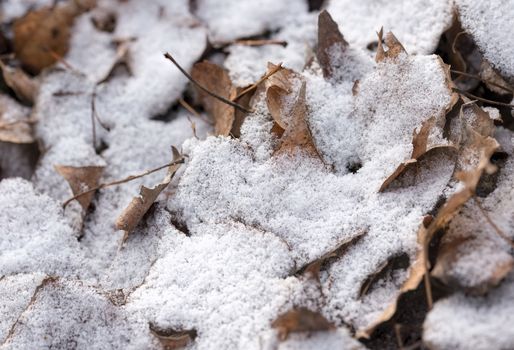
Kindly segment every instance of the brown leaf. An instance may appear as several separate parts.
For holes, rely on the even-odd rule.
[[[282,69],[268,79],[266,83],[266,100],[268,109],[276,124],[273,129],[280,135],[281,133],[279,144],[275,153],[290,152],[295,149],[301,149],[312,155],[319,156],[312,137],[307,121],[306,84],[299,74],[289,69]],[[268,69],[274,69],[274,65],[268,63]]]
[[[136,227],[140,221],[155,201],[161,192],[166,188],[181,165],[179,161],[182,157],[176,148],[172,146],[174,165],[169,166],[167,174],[163,181],[152,188],[148,188],[144,186],[141,186],[140,195],[133,198],[129,204],[117,219],[116,222],[116,228],[119,230],[125,230],[125,235],[123,241],[125,241],[128,236]]]
[[[72,166],[56,165],[55,168],[58,173],[65,178],[72,190],[73,195],[75,196],[80,193],[96,187],[99,185],[99,181],[104,169],[104,166],[84,166],[78,167]],[[94,196],[94,191],[77,198],[77,200],[80,204],[85,214]]]
[[[394,270],[407,269],[409,266],[409,256],[405,253],[391,257],[382,263],[373,274],[370,275],[362,284],[359,293],[359,298],[361,298],[369,292],[372,286],[376,284],[380,280],[391,274]]]
[[[281,315],[271,324],[273,328],[277,329],[279,338],[282,341],[286,339],[290,333],[299,332],[311,332],[332,330],[335,329],[335,325],[329,321],[322,315],[318,312],[315,312],[303,307],[295,308]]]
[[[32,121],[28,116],[29,110],[19,104],[13,99],[7,96],[1,95],[0,98],[0,141],[5,142],[21,144],[26,144],[35,142],[32,131],[32,128],[30,124]]]
[[[178,331],[173,329],[162,329],[151,323],[149,325],[151,333],[158,338],[160,343],[164,350],[180,349],[185,347],[194,341],[197,335],[196,330],[182,330]]]
[[[502,78],[500,74],[498,74],[490,64],[485,59],[481,62],[479,75],[487,86],[487,88],[496,93],[502,95],[510,95],[514,94],[514,88]]]
[[[38,91],[39,87],[39,83],[34,79],[28,76],[25,72],[18,68],[14,68],[10,67],[5,64],[0,60],[0,67],[2,70],[3,77],[5,82],[8,87],[12,89],[18,98],[23,102],[29,104],[33,104],[36,98]]]
[[[337,24],[326,10],[323,10],[318,17],[318,44],[316,52],[316,55],[323,72],[324,78],[329,78],[333,76],[333,70],[331,57],[338,51],[343,52],[349,45],[339,30]]]
[[[226,99],[230,99],[236,96],[236,90],[233,86],[230,78],[227,72],[221,67],[213,63],[206,61],[194,64],[191,75],[193,79],[208,90]],[[229,136],[235,119],[235,112],[234,107],[228,105],[197,88],[198,97],[205,110],[211,115],[215,123],[215,135]]]
[[[395,36],[392,32],[388,32],[385,37],[385,43],[388,49],[389,50],[385,51],[382,43],[383,39],[383,28],[381,28],[378,34],[378,44],[376,56],[375,58],[376,62],[380,62],[386,59],[393,59],[397,57],[402,53],[407,54],[407,53],[403,46]]]
[[[21,62],[24,68],[33,74],[37,74],[43,69],[55,63],[58,59],[66,54],[68,49],[68,42],[71,35],[71,28],[75,17],[86,10],[95,6],[95,0],[85,0],[81,1],[71,1],[53,6],[44,7],[34,11],[29,12],[24,16],[16,20],[13,25],[14,41],[14,51],[16,56]]]

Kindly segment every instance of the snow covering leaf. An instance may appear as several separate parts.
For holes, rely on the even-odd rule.
[[[34,74],[38,74],[42,69],[55,63],[58,59],[66,54],[68,49],[68,43],[71,33],[71,27],[74,21],[75,17],[90,8],[95,6],[96,0],[83,0],[79,1],[68,1],[65,3],[47,7],[32,11],[15,21],[13,26],[14,38],[14,51],[17,57],[28,71]]]
[[[316,54],[319,63],[322,68],[324,77],[329,78],[333,76],[333,57],[343,54],[349,44],[348,44],[339,30],[337,24],[326,10],[324,10],[319,14],[318,21],[318,44]]]
[[[511,23],[511,19],[514,14],[514,7],[511,1],[496,0],[485,3],[479,1],[465,0],[457,0],[455,3],[459,18],[463,28],[472,36],[484,58],[506,79],[512,84],[514,81],[514,48],[511,44],[510,33]]]
[[[166,176],[162,182],[151,188],[141,186],[139,197],[134,197],[132,200],[116,220],[116,229],[125,231],[124,242],[128,236],[136,227],[140,221],[155,201],[161,192],[168,186],[176,172],[180,168],[182,157],[178,150],[174,147],[172,147],[173,159],[174,164],[170,165]]]
[[[13,68],[8,66],[0,59],[0,67],[2,71],[4,81],[15,93],[18,98],[23,102],[29,104],[33,104],[36,98],[38,91],[39,87],[39,83],[35,79],[28,76],[24,71],[19,68]]]
[[[301,307],[292,309],[281,315],[277,319],[272,322],[272,327],[278,330],[279,340],[285,340],[290,333],[299,332],[310,332],[334,330],[335,329],[335,325],[329,321],[322,315],[318,312],[315,312],[307,308]]]
[[[81,193],[97,187],[105,166],[81,166],[79,167],[75,166],[55,165],[55,169],[59,174],[65,178],[72,190],[73,195],[75,196]],[[81,206],[84,214],[85,214],[94,196],[94,192],[89,193],[78,197],[77,200]]]

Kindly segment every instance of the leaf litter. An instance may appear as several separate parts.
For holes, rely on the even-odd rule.
[[[424,343],[433,348],[509,348],[508,329],[484,327],[485,323],[509,322],[508,309],[497,309],[509,300],[512,269],[511,187],[510,75],[482,38],[495,31],[476,19],[477,4],[456,1],[463,29],[468,30],[480,64],[475,67],[458,34],[451,34],[452,3],[440,0],[427,6],[417,4],[326,3],[327,10],[309,12],[305,2],[259,7],[235,1],[122,2],[100,0],[95,2],[65,1],[54,4],[43,1],[1,3],[14,54],[1,63],[7,89],[2,89],[1,142],[11,144],[38,142],[43,153],[30,180],[6,179],[1,181],[0,306],[9,316],[1,319],[2,349],[48,346],[59,348],[191,348],[272,349],[335,348],[362,349],[388,346],[385,334],[408,307],[406,296],[421,289],[427,308],[415,326],[417,334],[408,346]],[[183,149],[165,167],[172,143]],[[466,75],[474,83],[464,86],[454,77]],[[442,299],[440,285],[456,294]],[[444,63],[462,61],[457,72]],[[12,288],[27,289],[26,293],[13,294]],[[12,154],[2,165],[16,163]]]

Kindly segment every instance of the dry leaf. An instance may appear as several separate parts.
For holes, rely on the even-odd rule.
[[[131,39],[127,39],[125,40],[121,40],[113,42],[116,46],[116,55],[112,64],[109,70],[102,79],[97,82],[97,85],[104,83],[111,79],[115,74],[118,67],[125,67],[129,75],[132,75],[131,60],[130,53],[129,48],[130,50],[130,43]]]
[[[392,32],[388,32],[385,37],[385,43],[388,49],[389,50],[385,51],[382,43],[383,39],[383,28],[381,28],[378,34],[378,44],[376,56],[375,58],[376,62],[380,62],[386,59],[393,59],[397,57],[402,53],[407,54],[407,53],[403,46],[395,36]]]
[[[272,322],[272,327],[277,329],[279,338],[282,341],[286,339],[290,333],[299,332],[310,332],[331,330],[335,329],[335,325],[329,321],[322,315],[319,312],[315,312],[303,307],[299,307],[291,310],[279,316],[276,320]]]
[[[316,52],[316,55],[323,72],[324,78],[329,78],[333,76],[333,70],[331,57],[338,51],[343,52],[345,51],[349,44],[348,44],[339,30],[337,24],[326,10],[323,10],[318,17],[318,44]]]
[[[393,271],[401,269],[407,269],[409,266],[409,256],[405,253],[399,255],[391,257],[380,265],[374,273],[369,276],[362,284],[359,293],[359,298],[361,298],[368,293],[372,286],[376,284],[377,282],[393,272]]]
[[[37,74],[43,69],[53,64],[67,53],[72,24],[76,16],[89,9],[95,6],[95,0],[85,0],[81,1],[71,1],[53,6],[46,7],[33,11],[29,12],[24,16],[16,20],[13,25],[14,41],[13,39],[15,56],[21,61],[24,68],[31,73]]]
[[[232,85],[231,79],[226,71],[221,67],[213,63],[206,61],[194,64],[191,75],[199,84],[215,94],[225,98],[230,99],[236,96],[236,90]],[[229,136],[235,119],[235,111],[233,107],[209,95],[200,89],[196,89],[200,101],[205,109],[214,120],[215,124],[215,135]]]
[[[39,87],[39,83],[34,79],[28,76],[25,72],[18,68],[14,68],[10,67],[5,64],[0,60],[0,67],[2,70],[3,77],[5,82],[8,87],[12,89],[18,98],[23,102],[29,104],[33,104],[37,95]]]
[[[183,330],[179,331],[171,329],[164,330],[150,323],[149,327],[152,334],[157,337],[164,350],[180,349],[185,347],[193,342],[197,335],[196,330]]]
[[[21,144],[26,144],[36,142],[33,136],[31,123],[34,122],[28,116],[29,112],[28,108],[22,106],[13,99],[4,95],[0,95],[0,141],[5,142]]]
[[[174,164],[169,166],[167,174],[162,182],[152,188],[148,188],[141,185],[140,196],[134,197],[130,203],[121,214],[116,221],[116,229],[125,231],[125,235],[123,241],[125,241],[131,231],[132,232],[163,190],[166,188],[181,165],[180,161],[182,157],[176,148],[172,146]]]
[[[275,122],[274,130],[281,137],[275,153],[288,152],[298,148],[318,157],[319,155],[313,141],[311,133],[307,122],[306,87],[306,83],[299,74],[289,69],[282,69],[272,76],[266,81],[266,100],[269,111]],[[275,65],[268,63],[268,70],[275,69]]]
[[[55,168],[58,173],[65,178],[72,190],[74,196],[99,186],[99,181],[104,169],[104,166],[82,166],[78,167],[72,166],[56,165]],[[80,204],[85,214],[94,196],[94,192],[90,192],[77,198],[77,200]]]

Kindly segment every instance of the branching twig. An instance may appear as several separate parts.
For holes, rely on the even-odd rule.
[[[236,101],[244,95],[249,92],[255,89],[264,81],[274,74],[282,69],[283,69],[282,63],[279,63],[278,65],[274,67],[271,71],[266,74],[255,83],[245,89],[232,99],[232,101]]]
[[[194,80],[177,62],[168,52],[163,55],[172,62],[190,82],[206,93],[222,102],[231,106],[246,113],[250,113],[251,111],[240,105],[223,97],[216,94],[212,92]]]
[[[184,158],[180,159],[158,167],[144,172],[140,174],[135,175],[131,175],[123,179],[101,184],[88,190],[75,195],[67,200],[61,205],[65,208],[71,201],[75,200],[80,197],[85,195],[96,191],[103,188],[121,184],[140,178],[158,171],[176,164],[184,163]]]
[[[488,223],[493,227],[494,231],[512,247],[514,248],[514,243],[511,238],[500,229],[492,220],[488,214],[482,206],[480,202],[476,196],[472,196],[479,209]]]

